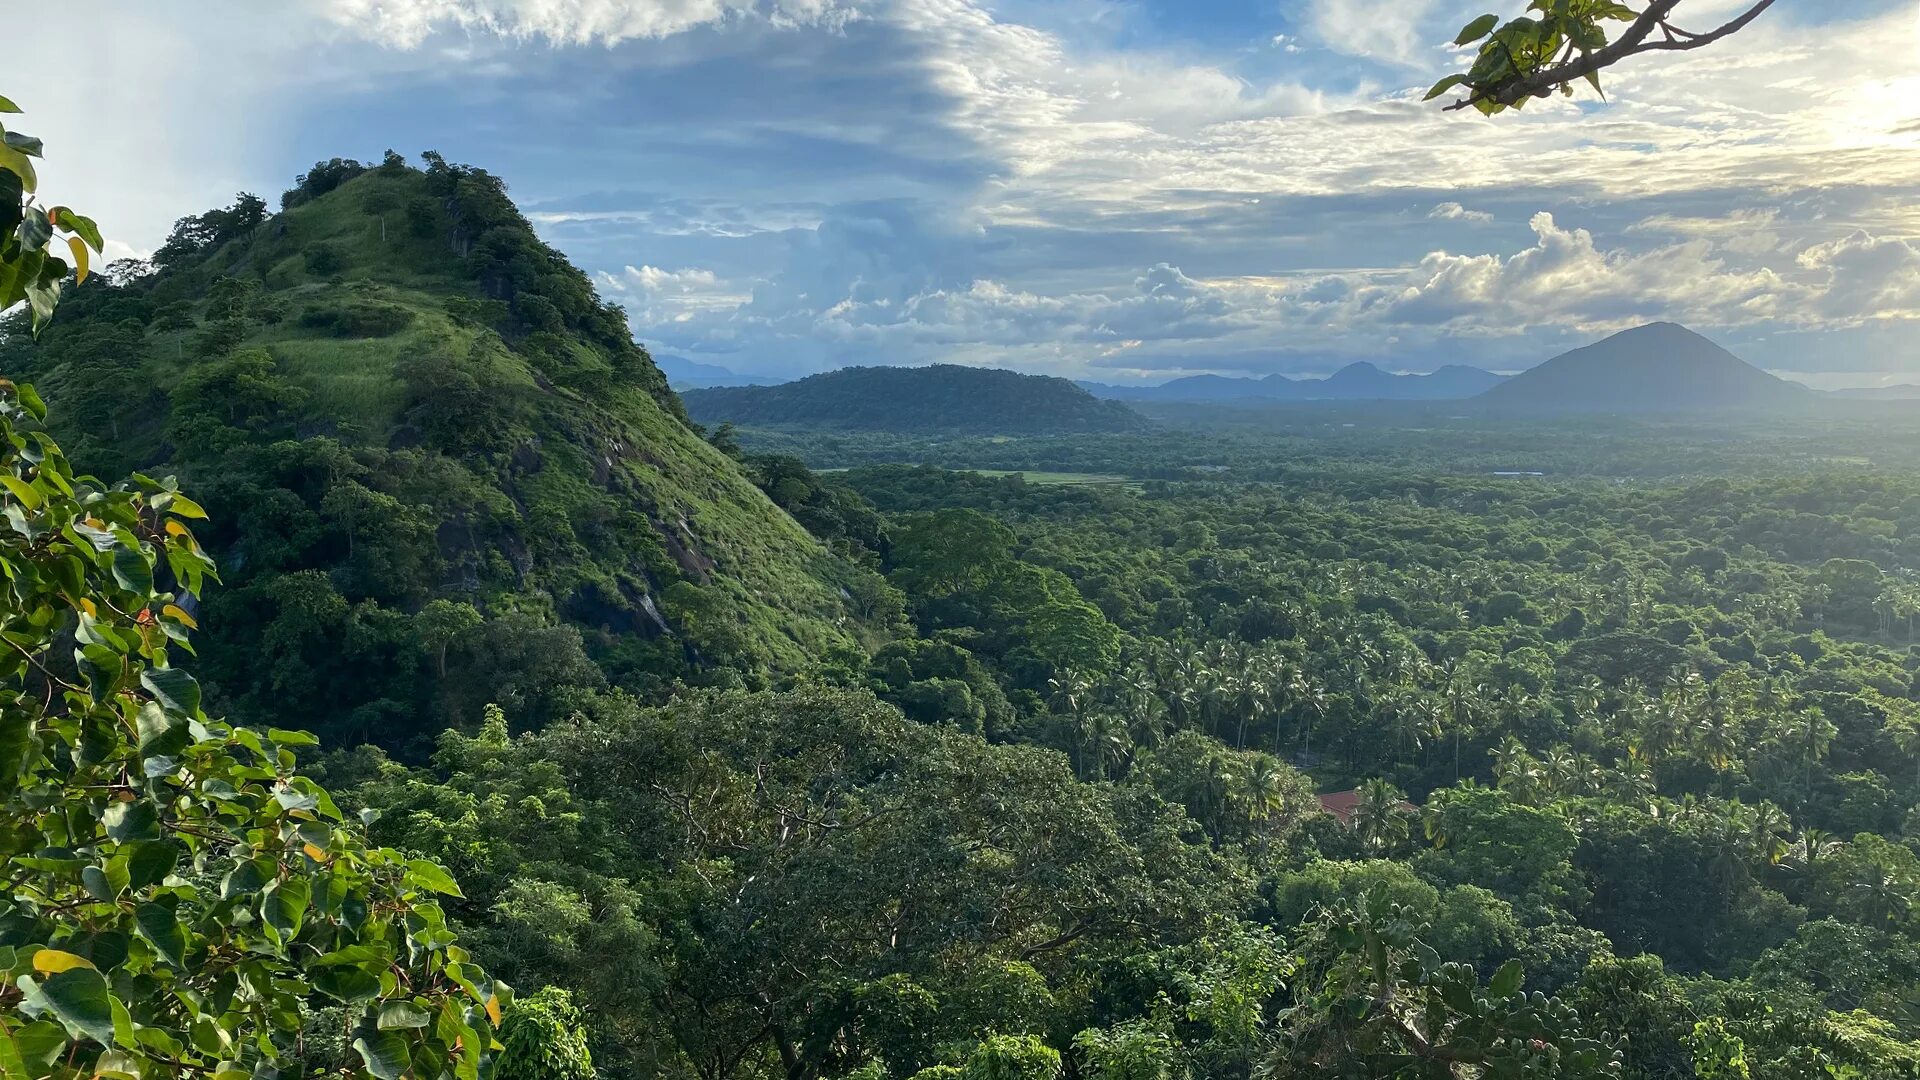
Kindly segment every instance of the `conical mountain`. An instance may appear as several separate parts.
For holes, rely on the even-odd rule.
[[[1510,411],[1651,413],[1704,410],[1771,408],[1806,403],[1813,398],[1809,391],[1755,367],[1701,335],[1671,322],[1658,322],[1617,333],[1597,343],[1557,356],[1486,391],[1473,400],[1484,405]]]
[[[224,582],[201,611],[201,672],[218,705],[239,719],[298,716],[300,726],[405,747],[498,701],[521,724],[566,714],[568,688],[604,682],[645,695],[680,677],[699,681],[721,661],[752,679],[805,670],[868,633],[843,600],[873,575],[838,557],[764,496],[737,462],[699,436],[618,309],[600,301],[587,277],[535,236],[494,176],[428,155],[427,169],[332,160],[305,174],[273,215],[258,198],[183,220],[149,266],[122,266],[75,289],[37,344],[12,319],[0,342],[5,374],[35,382],[49,401],[58,434],[82,465],[109,476],[131,468],[178,472],[213,515],[201,538],[219,559]]]

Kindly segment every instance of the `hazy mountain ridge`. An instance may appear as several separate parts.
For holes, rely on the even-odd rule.
[[[1101,400],[1066,379],[957,365],[935,365],[926,367],[849,367],[774,386],[712,388],[689,391],[682,396],[691,417],[702,423],[730,422],[738,425],[897,432],[1014,435],[1122,432],[1143,428],[1147,421],[1121,403]]]
[[[1208,375],[1190,376],[1154,386],[1129,386],[1083,381],[1078,384],[1097,396],[1111,400],[1153,402],[1256,403],[1260,401],[1353,401],[1376,400],[1432,401],[1471,398],[1504,381],[1504,376],[1465,365],[1448,365],[1426,374],[1398,374],[1387,372],[1371,362],[1361,361],[1346,366],[1324,379],[1296,378],[1278,374],[1256,379]]]

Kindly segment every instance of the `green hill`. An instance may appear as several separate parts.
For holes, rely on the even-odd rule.
[[[702,423],[730,422],[744,426],[831,429],[933,434],[1032,435],[1130,431],[1145,427],[1145,421],[1125,405],[1099,399],[1066,379],[955,365],[923,367],[850,367],[776,386],[724,387],[688,391],[684,396],[689,412]]]
[[[311,709],[299,724],[399,746],[453,722],[473,722],[484,702],[518,703],[534,721],[566,711],[571,688],[611,683],[649,694],[675,679],[765,682],[878,634],[851,620],[841,597],[871,574],[830,553],[691,427],[659,371],[581,272],[536,238],[495,177],[430,156],[423,171],[391,156],[375,168],[337,160],[314,167],[271,215],[257,198],[181,221],[149,266],[120,264],[70,292],[57,323],[34,343],[17,315],[0,335],[0,371],[36,383],[53,407],[57,434],[80,466],[111,476],[130,468],[176,470],[204,499],[215,523],[204,535],[225,580],[203,610],[202,677],[237,719]]]

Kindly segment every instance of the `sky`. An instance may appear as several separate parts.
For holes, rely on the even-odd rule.
[[[1920,380],[1920,3],[1915,0],[1782,0],[1750,28],[1703,51],[1638,57],[1608,72],[1606,101],[1587,91],[1489,120],[1420,103],[1426,87],[1467,60],[1446,42],[1483,10],[1517,15],[1523,0],[225,0],[60,0],[59,22],[89,27],[89,43],[16,55],[4,92],[27,111],[13,125],[47,141],[43,191],[97,218],[122,256],[150,252],[175,220],[255,190],[272,200],[315,160],[433,149],[498,174],[542,235],[587,271],[651,350],[758,376],[792,377],[848,364],[957,362],[1124,383],[1196,374],[1323,374],[1355,359],[1413,372],[1456,362],[1513,371],[1614,331],[1659,318],[1686,323],[1760,365],[1823,387]],[[1735,0],[1682,0],[1675,22],[1702,30],[1746,6]]]

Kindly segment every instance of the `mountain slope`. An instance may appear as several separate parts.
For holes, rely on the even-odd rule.
[[[1659,322],[1618,333],[1594,344],[1565,353],[1519,374],[1473,399],[1479,404],[1507,410],[1648,413],[1712,409],[1738,409],[1789,406],[1810,401],[1814,396],[1806,389],[1759,370],[1704,337],[1676,324]]]
[[[565,713],[567,688],[609,682],[645,694],[676,678],[700,679],[718,661],[760,677],[807,670],[863,631],[847,614],[842,590],[868,573],[831,554],[685,423],[680,404],[617,310],[601,303],[586,277],[538,240],[492,176],[430,157],[428,169],[326,162],[305,176],[275,216],[248,202],[183,221],[148,272],[76,288],[53,328],[34,344],[12,319],[0,345],[7,374],[39,383],[77,460],[107,476],[131,467],[178,471],[214,515],[201,537],[219,558],[225,582],[203,612],[202,670],[220,704],[240,717],[292,712],[307,726],[396,745],[454,722],[476,722],[481,704],[496,700],[535,720]]]
[[[1155,386],[1123,386],[1086,382],[1079,384],[1100,398],[1124,401],[1224,403],[1272,401],[1345,401],[1378,400],[1430,401],[1470,398],[1502,382],[1505,377],[1463,365],[1448,365],[1428,374],[1391,374],[1366,361],[1347,365],[1326,379],[1294,379],[1277,374],[1258,379],[1203,375],[1186,377]]]
[[[955,365],[936,365],[928,367],[850,367],[771,387],[736,387],[693,390],[683,396],[691,417],[703,423],[729,422],[742,425],[926,433],[1030,435],[1126,431],[1141,428],[1145,421],[1122,404],[1100,400],[1066,379]]]

